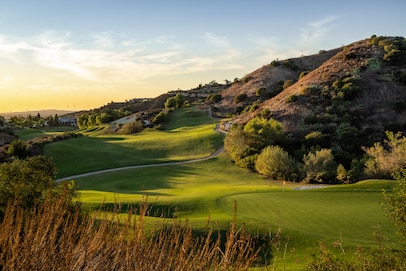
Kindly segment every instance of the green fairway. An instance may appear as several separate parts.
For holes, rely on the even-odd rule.
[[[207,117],[207,112],[198,112],[197,114],[193,108],[189,108],[175,111],[171,117],[175,124],[182,118],[191,114],[192,117],[187,118],[189,126],[183,126],[181,127],[172,125],[168,128],[162,131],[156,130],[148,130],[139,134],[129,135],[100,135],[100,131],[92,133],[94,130],[87,131],[86,136],[59,142],[45,146],[45,154],[53,158],[58,170],[58,178],[99,170],[134,165],[140,165],[161,163],[194,159],[205,157],[216,151],[222,144],[222,135],[215,131],[216,124],[214,120]]]
[[[320,240],[330,244],[342,238],[347,253],[358,247],[370,247],[372,242],[371,235],[375,226],[380,225],[383,235],[390,240],[395,240],[393,226],[385,216],[379,204],[382,200],[381,190],[391,188],[393,181],[370,181],[360,184],[310,190],[297,190],[293,188],[305,186],[297,183],[287,183],[284,189],[281,182],[271,181],[249,171],[237,167],[230,162],[228,155],[224,155],[208,161],[185,165],[129,170],[76,179],[81,192],[81,198],[85,205],[96,209],[103,203],[106,207],[118,202],[125,206],[130,205],[135,206],[147,196],[152,209],[151,214],[167,215],[189,220],[189,224],[198,229],[203,229],[209,219],[218,227],[227,229],[234,216],[234,204],[237,203],[237,220],[253,232],[275,232],[282,229],[282,245],[287,245],[286,259],[282,261],[283,251],[279,251],[276,265],[280,267],[285,264],[293,270],[304,266],[310,259]]]
[[[379,203],[382,199],[382,188],[390,189],[392,181],[373,181],[368,183],[308,190],[296,190],[291,188],[304,186],[296,183],[289,183],[283,191],[281,182],[271,181],[249,171],[233,166],[226,154],[208,161],[191,164],[120,171],[76,179],[82,194],[82,198],[85,203],[112,203],[119,198],[120,202],[135,204],[142,199],[143,195],[148,195],[151,201],[167,208],[176,208],[175,216],[200,220],[206,219],[209,215],[220,222],[224,219],[230,219],[233,215],[235,202],[237,202],[239,220],[262,227],[280,227],[288,231],[295,231],[314,240],[323,239],[335,240],[342,234],[348,243],[354,244],[365,245],[369,243],[368,237],[371,233],[371,228],[377,224],[381,225],[382,231],[388,234],[389,239],[393,239],[393,227],[386,218]]]
[[[248,170],[240,168],[232,163],[226,152],[212,159],[193,163],[123,170],[83,177],[74,179],[79,186],[82,204],[92,209],[102,206],[110,207],[116,203],[135,206],[148,197],[148,202],[154,210],[150,214],[159,216],[163,213],[182,219],[188,219],[191,226],[197,229],[203,229],[209,220],[221,229],[227,229],[233,218],[235,202],[237,206],[237,222],[246,225],[249,230],[269,234],[282,229],[282,246],[286,245],[287,252],[279,251],[276,262],[279,267],[286,264],[292,270],[302,267],[308,262],[318,242],[322,240],[330,244],[341,238],[351,251],[356,247],[371,247],[372,228],[379,224],[385,237],[394,242],[394,228],[386,217],[380,205],[383,190],[391,191],[394,181],[370,180],[348,185],[331,186],[317,189],[307,189],[308,185],[297,183],[286,183],[270,180]],[[149,130],[139,134],[124,136],[112,136],[100,135],[101,127],[86,131],[87,136],[46,145],[46,153],[54,158],[60,177],[102,169],[138,165],[154,164],[193,159],[207,156],[221,146],[223,136],[214,131],[216,121],[207,117],[207,112],[190,108],[177,111],[171,116],[172,120],[163,131]],[[286,254],[286,259],[282,261],[282,254]]]
[[[17,129],[15,130],[15,134],[22,140],[30,140],[39,137],[54,135],[61,134],[68,131],[73,131],[74,129],[73,127],[67,126],[62,126],[60,127],[51,127],[31,128],[25,128]]]

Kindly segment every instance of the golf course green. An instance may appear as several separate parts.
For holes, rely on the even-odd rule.
[[[235,206],[237,206],[237,221],[253,232],[258,231],[272,233],[278,231],[282,232],[281,249],[285,255],[284,264],[299,266],[309,260],[310,254],[320,240],[330,244],[340,239],[349,249],[372,246],[371,234],[377,226],[390,243],[395,241],[393,226],[386,217],[380,204],[383,190],[390,191],[395,182],[387,180],[366,180],[356,184],[322,187],[310,187],[300,183],[285,183],[268,179],[248,170],[236,167],[225,152],[213,158],[193,163],[177,164],[172,163],[207,157],[221,147],[224,136],[215,131],[217,120],[208,117],[207,111],[198,111],[192,107],[178,109],[171,114],[170,124],[162,130],[147,130],[139,134],[129,135],[106,135],[97,130],[80,130],[85,136],[45,145],[45,154],[52,157],[56,165],[59,178],[100,170],[130,166],[169,163],[161,166],[120,170],[75,178],[84,205],[90,208],[97,208],[103,204],[107,205],[119,202],[125,205],[135,205],[147,197],[150,204],[158,206],[178,219],[188,219],[194,228],[204,228],[209,220],[217,227],[227,229],[234,216]]]

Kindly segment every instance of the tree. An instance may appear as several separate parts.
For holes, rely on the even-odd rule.
[[[251,146],[259,150],[259,151],[265,147],[269,145],[275,145],[281,141],[284,136],[284,132],[283,128],[282,123],[276,120],[271,118],[269,119],[257,117],[253,117],[244,127],[244,129],[250,136]]]
[[[0,116],[0,126],[4,126],[5,122],[5,118],[2,116]]]
[[[176,108],[180,108],[183,107],[185,100],[183,95],[179,93],[175,96],[174,100],[175,98],[176,104]]]
[[[22,158],[24,158],[28,156],[28,147],[27,143],[23,141],[18,139],[11,142],[8,148],[7,153],[10,156],[12,156],[19,159]]]
[[[336,163],[330,149],[322,149],[314,153],[310,152],[306,155],[304,155],[303,160],[304,164],[303,168],[306,175],[305,180],[307,182],[332,183],[334,182],[336,175],[337,164]]]
[[[171,97],[169,98],[165,101],[164,106],[166,109],[175,108],[176,108],[177,104],[177,103],[174,97]]]
[[[231,131],[227,135],[224,141],[224,145],[226,150],[230,156],[233,161],[239,166],[245,168],[254,168],[255,154],[258,152],[250,146],[249,143],[250,142],[248,133],[240,127],[236,127],[231,129]]]
[[[365,164],[365,173],[370,177],[381,177],[388,178],[396,171],[406,167],[406,138],[399,132],[395,134],[395,133],[389,131],[386,132],[387,138],[383,143],[375,143],[373,147],[367,148],[363,148],[369,157]]]
[[[59,124],[59,118],[57,114],[55,114],[54,119],[54,126],[58,126]]]
[[[88,120],[88,116],[84,114],[80,115],[77,119],[77,122],[80,129],[86,128],[87,126]]]
[[[156,115],[153,120],[153,123],[156,124],[160,124],[165,123],[169,121],[169,113],[168,115],[167,111],[162,111]]]
[[[296,161],[290,157],[288,153],[279,146],[269,146],[264,148],[258,156],[255,164],[255,168],[259,173],[278,180],[283,180],[294,181],[298,180],[298,169]]]
[[[397,230],[400,240],[401,250],[404,254],[406,250],[406,168],[394,174],[395,179],[397,180],[397,184],[393,190],[393,193],[383,193],[384,199],[383,206],[389,219],[393,222]]]
[[[342,164],[339,164],[337,168],[337,174],[336,179],[342,183],[349,183],[349,180],[350,176],[346,169],[345,168]]]
[[[44,196],[44,192],[54,187],[53,177],[55,176],[56,172],[54,165],[49,159],[44,156],[35,156],[24,160],[17,159],[10,163],[4,163],[0,165],[0,213],[3,211],[9,200],[17,199],[19,204],[20,205],[25,208],[31,207]]]

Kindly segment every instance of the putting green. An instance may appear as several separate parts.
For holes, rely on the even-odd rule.
[[[380,225],[382,231],[388,239],[395,240],[393,226],[385,216],[381,206],[382,196],[381,192],[359,192],[331,191],[328,189],[319,189],[314,191],[300,191],[288,190],[284,192],[279,191],[275,191],[263,193],[249,193],[227,196],[218,200],[219,207],[225,210],[232,208],[235,201],[238,203],[238,214],[241,220],[252,221],[259,225],[275,225],[289,231],[295,231],[313,238],[322,240],[325,239],[334,240],[339,239],[341,235],[346,243],[352,243],[358,245],[365,245],[371,242],[370,238],[373,226]]]

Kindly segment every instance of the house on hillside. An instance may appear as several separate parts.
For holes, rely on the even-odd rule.
[[[77,127],[78,126],[77,123],[76,118],[68,117],[59,117],[58,120],[60,125],[69,126]]]

